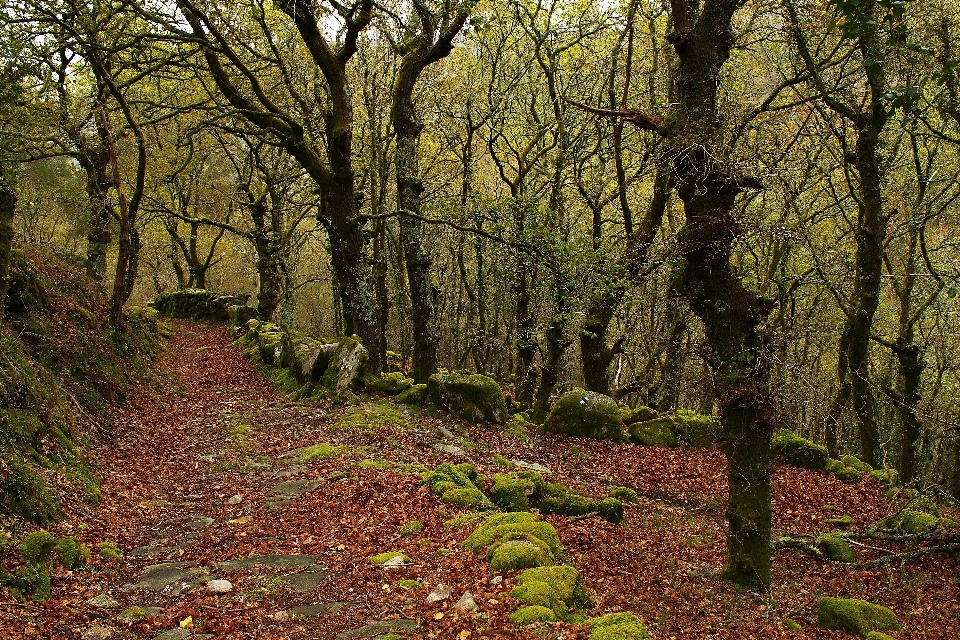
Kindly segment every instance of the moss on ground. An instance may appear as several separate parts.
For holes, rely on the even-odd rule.
[[[676,434],[687,446],[708,448],[717,446],[721,443],[723,434],[721,423],[716,417],[703,415],[690,410],[679,409],[675,412],[674,417],[676,424]]]
[[[511,623],[524,626],[540,622],[553,622],[557,620],[555,613],[550,608],[536,605],[522,607],[509,615],[509,620]]]
[[[772,452],[780,460],[786,464],[797,467],[816,470],[824,469],[828,460],[827,448],[800,437],[788,430],[782,429],[774,433],[771,443]]]
[[[872,631],[902,630],[894,612],[887,607],[856,599],[849,599],[824,597],[819,600],[818,615],[818,624],[821,628],[829,630],[842,630],[865,637]]]
[[[650,636],[644,624],[633,613],[620,612],[588,620],[587,624],[591,631],[590,640],[649,640]]]
[[[847,466],[840,461],[832,458],[828,458],[822,470],[836,477],[843,482],[852,483],[857,483],[863,478],[863,472],[853,467]]]
[[[849,544],[841,538],[833,535],[823,535],[817,541],[817,548],[828,558],[834,561],[846,563],[856,563],[857,559],[855,552]]]
[[[675,424],[673,419],[668,416],[647,421],[634,423],[629,426],[630,439],[635,443],[644,446],[675,447],[679,445],[679,440],[675,431]]]
[[[410,558],[401,552],[394,551],[377,554],[369,557],[368,559],[371,564],[382,565],[398,557],[402,560],[403,564],[406,564],[412,562]]]
[[[509,414],[504,396],[498,384],[491,378],[478,374],[434,374],[428,380],[427,385],[429,396],[437,406],[466,421],[477,423],[485,422],[498,423],[506,422]]]
[[[552,409],[544,425],[544,431],[570,437],[577,437],[610,440],[617,442],[625,442],[621,410],[613,399],[598,393],[576,389],[562,395]]]

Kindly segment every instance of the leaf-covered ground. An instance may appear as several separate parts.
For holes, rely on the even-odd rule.
[[[867,571],[823,563],[789,549],[775,555],[774,587],[763,595],[739,591],[719,579],[724,550],[725,458],[716,450],[639,447],[473,427],[436,413],[397,408],[382,401],[351,408],[296,403],[278,393],[231,345],[222,327],[180,322],[162,362],[165,382],[140,387],[117,420],[115,441],[96,452],[104,499],[98,507],[78,507],[54,533],[75,535],[94,550],[103,541],[114,541],[125,553],[120,561],[95,556],[88,568],[55,574],[52,598],[41,604],[0,601],[0,638],[138,638],[202,636],[221,638],[366,638],[396,626],[400,637],[424,638],[587,638],[585,627],[561,623],[519,629],[506,618],[518,605],[508,596],[516,576],[494,576],[484,559],[460,548],[473,525],[444,526],[463,511],[440,502],[411,467],[469,460],[486,476],[505,470],[494,456],[541,464],[552,470],[548,477],[595,496],[605,496],[611,483],[634,488],[641,502],[628,506],[622,527],[594,517],[577,520],[547,515],[597,603],[593,614],[631,610],[646,622],[654,638],[844,638],[848,635],[816,628],[817,597],[824,595],[863,598],[892,607],[906,630],[895,638],[960,638],[960,561],[942,554]],[[870,477],[852,486],[820,472],[778,467],[773,480],[775,536],[826,531],[825,518],[849,513],[860,530],[894,510]],[[143,585],[145,569],[168,564],[197,589],[175,581],[157,591]],[[367,557],[386,551],[403,551],[413,562],[395,569],[374,566]],[[292,450],[321,443],[333,444],[332,456],[300,462]],[[210,578],[228,578],[234,587],[228,595],[209,595],[203,585]],[[254,555],[278,558],[273,566],[216,564]],[[481,609],[476,615],[453,609],[464,591],[470,591]],[[426,596],[443,583],[453,595],[433,604]],[[118,615],[133,606],[146,608],[147,617]],[[404,524],[419,520],[423,530],[400,532]],[[111,597],[99,606],[88,601],[102,593]],[[801,631],[786,630],[784,619],[799,623]],[[863,559],[881,553],[859,546]]]

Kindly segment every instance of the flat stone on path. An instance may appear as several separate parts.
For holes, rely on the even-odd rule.
[[[327,576],[326,572],[320,571],[308,571],[310,572],[295,573],[282,576],[281,580],[300,593],[306,593],[314,590]]]
[[[388,633],[392,631],[412,630],[418,628],[418,624],[416,620],[408,619],[399,619],[397,620],[381,621],[372,623],[356,629],[344,632],[336,636],[336,640],[348,640],[356,638],[370,638]]]
[[[444,443],[434,443],[434,448],[443,452],[460,457],[466,457],[466,453],[465,450],[458,446]]]
[[[195,530],[206,528],[214,523],[213,519],[208,517],[204,517],[195,520],[187,524],[188,527]]]
[[[552,471],[547,467],[541,464],[520,459],[511,459],[510,462],[524,469],[536,471],[542,473],[552,473]]]
[[[83,632],[82,639],[85,640],[106,640],[110,638],[114,635],[114,630],[106,627],[91,627]]]
[[[238,559],[225,561],[216,563],[215,567],[220,571],[228,572],[237,570],[246,569],[258,566],[271,568],[297,570],[295,569],[322,568],[317,563],[321,556],[317,555],[297,555],[265,554],[263,555],[256,555]]]
[[[214,595],[224,595],[231,592],[233,589],[233,584],[228,580],[218,579],[216,580],[211,580],[207,583],[206,588],[208,592]]]
[[[340,602],[335,602],[331,603],[317,604],[299,606],[284,612],[292,617],[309,618],[317,617],[328,614],[335,613],[350,605],[348,603]],[[277,619],[276,614],[273,619]]]
[[[447,599],[452,595],[453,591],[451,587],[445,584],[439,584],[426,598],[426,603],[435,603]]]
[[[176,628],[164,631],[155,636],[153,640],[184,640],[187,638],[191,637],[192,633],[190,630],[181,628]]]
[[[145,569],[138,582],[130,586],[130,590],[147,589],[158,592],[171,591],[176,594],[183,593],[203,584],[209,577],[206,569],[198,567],[186,568],[187,562],[176,562],[149,566]]]
[[[93,597],[86,601],[86,604],[101,609],[115,609],[120,607],[119,602],[107,594],[100,594]]]
[[[271,492],[282,496],[295,497],[312,490],[316,488],[321,484],[322,480],[310,480],[304,479],[284,482],[270,488]]]

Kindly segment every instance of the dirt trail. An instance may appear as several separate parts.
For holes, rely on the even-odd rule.
[[[595,612],[632,611],[648,623],[654,638],[792,638],[782,621],[787,617],[802,625],[804,637],[840,638],[844,635],[816,629],[817,595],[867,596],[894,608],[913,638],[940,638],[960,635],[956,559],[931,558],[909,566],[866,571],[818,563],[790,551],[777,555],[773,591],[762,595],[737,592],[719,578],[724,549],[725,467],[722,452],[706,449],[669,449],[561,439],[535,432],[520,434],[467,425],[429,410],[411,410],[368,398],[355,408],[296,402],[278,393],[231,343],[222,327],[180,321],[161,363],[162,381],[131,391],[132,399],[116,419],[114,442],[95,453],[101,465],[103,503],[71,515],[58,535],[73,534],[94,550],[104,541],[116,543],[124,554],[118,561],[95,556],[89,568],[55,575],[52,598],[42,605],[0,602],[0,638],[257,638],[339,640],[354,638],[587,638],[585,628],[558,622],[538,630],[518,628],[506,619],[517,606],[508,595],[515,577],[493,575],[484,559],[460,548],[471,527],[450,527],[450,520],[465,510],[442,504],[419,480],[418,465],[470,461],[487,477],[506,469],[504,457],[543,465],[552,479],[601,497],[612,482],[636,489],[642,500],[628,509],[623,527],[595,518],[577,520],[547,515],[596,603]],[[847,512],[861,528],[891,509],[873,480],[849,486],[819,472],[779,467],[773,481],[776,534],[822,531],[825,518]],[[388,551],[404,552],[412,562],[392,569],[373,565],[367,558]],[[469,590],[481,610],[476,614],[455,610],[454,603]],[[228,593],[210,594],[210,583],[213,579],[230,581]],[[426,597],[443,584],[451,594],[436,603]]]

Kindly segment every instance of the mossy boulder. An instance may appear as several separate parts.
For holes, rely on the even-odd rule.
[[[259,316],[256,308],[244,305],[235,304],[227,307],[228,320],[232,329],[234,336],[237,337],[246,331],[248,320],[255,319]]]
[[[862,474],[870,473],[874,469],[869,464],[852,455],[847,454],[840,457],[840,462],[849,467],[854,468]]]
[[[828,452],[826,448],[798,436],[789,430],[781,429],[774,433],[771,443],[772,453],[782,462],[792,466],[809,469],[818,470],[824,469],[828,460]]]
[[[823,468],[824,471],[834,476],[840,480],[847,483],[857,483],[862,479],[864,472],[853,467],[848,466],[839,460],[828,458]]]
[[[428,388],[426,384],[415,384],[400,393],[395,397],[398,404],[411,405],[422,405],[426,402],[428,395]]]
[[[397,562],[394,558],[399,558],[399,561],[405,564],[412,562],[408,556],[398,551],[391,551],[378,554],[369,557],[368,560],[371,564],[379,565],[383,565],[392,561]]]
[[[708,448],[718,446],[722,441],[723,436],[722,425],[716,417],[699,414],[693,411],[680,409],[675,412],[674,417],[676,424],[675,430],[677,435],[687,446]]]
[[[631,425],[640,422],[645,422],[657,419],[659,415],[656,411],[646,406],[641,406],[634,409],[624,409],[622,412],[622,420],[625,425]]]
[[[61,566],[69,570],[75,569],[81,566],[90,560],[92,556],[90,550],[84,545],[71,536],[66,536],[57,540],[55,546],[55,550],[58,555]]]
[[[679,445],[679,440],[675,431],[675,423],[671,417],[663,417],[647,421],[633,423],[629,427],[630,440],[639,445],[646,446],[675,447]]]
[[[370,353],[360,342],[357,336],[340,338],[331,352],[328,365],[321,378],[322,385],[335,396],[340,395],[351,390],[360,378]]]
[[[504,396],[498,384],[491,378],[478,374],[435,374],[428,379],[427,388],[430,397],[437,406],[466,421],[477,423],[487,422],[501,424],[506,422],[509,415]]]
[[[536,487],[534,482],[517,474],[507,474],[499,473],[494,475],[494,483],[489,491],[490,499],[504,511],[528,511],[530,507],[530,497],[536,493]]]
[[[899,475],[897,471],[893,469],[877,469],[869,472],[870,476],[879,483],[888,487],[899,485]]]
[[[929,532],[936,527],[939,521],[938,517],[925,512],[908,509],[904,509],[898,513],[880,522],[878,527],[882,529],[917,535]]]
[[[360,385],[367,391],[387,395],[395,396],[407,390],[413,385],[414,381],[406,376],[401,372],[388,372],[379,377],[368,373],[360,377]]]
[[[150,305],[163,315],[168,317],[187,318],[195,320],[210,320],[222,322],[230,321],[230,311],[231,307],[245,304],[249,296],[241,294],[224,294],[213,291],[196,289],[188,289],[160,294]]]
[[[852,548],[846,541],[839,537],[834,535],[823,535],[817,541],[817,548],[829,559],[837,562],[850,563],[856,563],[857,559],[855,552]]]
[[[519,585],[511,592],[511,596],[527,604],[547,606],[553,609],[559,618],[565,618],[569,609],[582,609],[592,607],[593,603],[582,583],[579,572],[575,567],[568,565],[534,567],[523,571],[518,578]]]
[[[492,570],[498,572],[506,572],[523,569],[553,565],[556,561],[545,544],[533,536],[517,536],[494,544],[486,556]]]
[[[871,631],[893,630],[898,631],[902,629],[893,611],[886,607],[857,599],[849,599],[826,597],[822,597],[819,602],[818,615],[818,624],[821,628],[829,630],[842,630],[860,635],[865,638]]]
[[[825,523],[833,527],[840,529],[846,529],[853,525],[855,522],[854,518],[847,514],[826,519]]]
[[[626,612],[620,612],[588,620],[586,624],[591,628],[590,640],[650,640],[650,636],[645,626],[634,614]]]
[[[105,541],[98,543],[97,547],[99,556],[105,560],[109,561],[122,559],[123,553],[119,547],[115,543],[108,541]]]
[[[475,484],[478,478],[476,468],[470,463],[455,464],[443,463],[434,470],[423,473],[423,480],[429,484],[434,493],[445,502],[459,506],[484,509],[492,509],[493,505],[484,493]]]
[[[563,515],[570,517],[576,517],[596,512],[601,517],[616,524],[621,524],[623,520],[623,504],[615,498],[610,497],[599,500],[594,500],[580,494],[562,485],[554,483],[547,483],[544,492],[544,497],[538,500],[536,504],[541,513]]]
[[[609,496],[623,503],[639,503],[639,498],[637,492],[628,487],[620,486],[611,486]]]
[[[563,549],[555,528],[549,523],[538,519],[535,515],[528,512],[495,513],[473,531],[463,544],[464,548],[478,553],[500,542],[512,540],[525,540],[548,551],[552,560],[551,564],[557,564],[564,559]]]
[[[544,431],[568,437],[590,438],[620,442],[625,441],[620,409],[612,398],[598,393],[576,389],[562,395],[552,409],[544,425]]]
[[[509,621],[514,624],[525,626],[539,622],[555,622],[557,619],[555,614],[550,608],[536,605],[522,607],[509,615]]]

